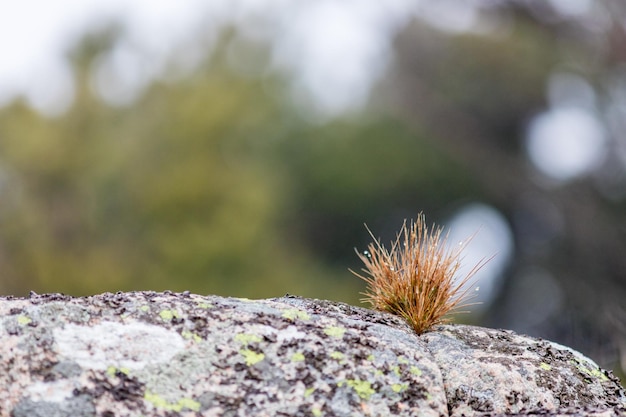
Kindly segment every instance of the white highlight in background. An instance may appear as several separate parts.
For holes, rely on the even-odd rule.
[[[473,203],[462,208],[448,223],[449,234],[448,241],[450,245],[465,243],[469,237],[471,241],[467,243],[462,254],[461,268],[458,274],[459,278],[465,277],[475,265],[491,258],[474,276],[469,282],[473,284],[472,288],[479,287],[471,301],[482,303],[471,307],[471,312],[480,312],[487,308],[497,294],[502,274],[513,253],[513,240],[512,233],[506,220],[503,215],[493,208],[487,205],[477,203]]]
[[[540,172],[555,180],[566,181],[589,173],[602,163],[606,154],[607,141],[603,126],[594,114],[582,108],[572,107],[560,107],[544,112],[531,121],[526,140],[526,150],[531,161]]]

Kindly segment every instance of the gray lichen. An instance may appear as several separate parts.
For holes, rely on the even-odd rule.
[[[511,332],[467,326],[441,326],[419,337],[401,320],[391,315],[328,301],[288,297],[266,300],[251,300],[169,293],[137,292],[74,298],[53,294],[23,298],[0,298],[0,407],[0,416],[151,416],[162,415],[207,416],[291,415],[298,416],[413,415],[428,416],[563,412],[622,413],[626,403],[626,395],[616,379],[583,355],[556,344],[517,335]]]

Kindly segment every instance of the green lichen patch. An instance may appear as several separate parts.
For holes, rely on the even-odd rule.
[[[196,305],[198,308],[205,309],[210,309],[214,307],[214,305],[210,303],[204,301],[198,300],[197,302],[196,300]]]
[[[305,311],[297,309],[287,309],[282,311],[282,317],[286,318],[293,321],[297,319],[302,320],[310,320],[310,315]]]
[[[337,351],[332,351],[330,355],[331,358],[336,360],[340,360],[344,359],[345,355],[341,352]]]
[[[548,364],[544,362],[541,362],[539,366],[540,366],[541,369],[548,371],[552,369],[552,367]]]
[[[358,379],[350,379],[338,382],[337,386],[341,387],[345,384],[350,387],[354,389],[354,390],[360,398],[365,400],[369,400],[372,395],[376,392],[371,386],[371,384],[369,381],[365,381]]]
[[[130,369],[125,367],[118,368],[118,367],[113,366],[109,366],[106,371],[106,374],[111,377],[115,376],[119,373],[121,373],[127,376],[130,375]]]
[[[242,344],[247,345],[251,343],[258,342],[259,342],[263,339],[258,335],[254,334],[242,333],[238,333],[240,334],[235,335],[234,340]]]
[[[404,391],[408,388],[408,384],[405,384],[395,383],[391,385],[391,389],[396,393],[398,393]]]
[[[19,315],[17,318],[17,323],[20,325],[27,325],[31,323],[32,323],[32,319],[29,317],[25,315]]]
[[[168,402],[162,397],[156,394],[146,391],[144,398],[147,402],[151,403],[154,407],[168,411],[180,412],[184,410],[188,410],[198,412],[201,406],[200,402],[194,400],[190,398],[182,398],[175,403]]]
[[[296,353],[292,354],[291,359],[292,362],[301,362],[305,360],[305,357],[303,353],[301,352],[294,352]]]
[[[418,377],[422,375],[422,371],[416,366],[411,366],[410,369],[410,373]]]
[[[181,336],[186,339],[191,340],[198,343],[202,341],[202,339],[199,335],[188,330],[184,330],[181,332]]]
[[[569,362],[574,365],[581,372],[592,377],[598,378],[602,381],[608,381],[609,379],[602,371],[600,368],[589,366],[589,364],[577,358]]]
[[[180,317],[179,313],[175,310],[171,309],[164,309],[159,312],[159,315],[163,321],[170,321],[175,318],[179,318]]]
[[[246,363],[248,366],[252,366],[260,362],[265,358],[265,354],[261,353],[258,353],[248,349],[244,349],[240,350],[240,352],[242,356],[244,356]]]
[[[346,330],[345,328],[336,326],[331,326],[324,329],[324,333],[329,336],[337,338],[342,338]]]

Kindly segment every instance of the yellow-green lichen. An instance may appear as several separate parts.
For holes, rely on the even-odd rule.
[[[183,398],[175,403],[170,403],[160,396],[156,394],[147,391],[144,395],[144,399],[152,404],[157,408],[162,409],[168,411],[180,412],[185,409],[197,412],[200,411],[201,404],[197,401],[190,398]]]
[[[410,369],[410,373],[417,376],[421,376],[422,372],[419,368],[415,366],[411,366]]]
[[[173,319],[174,318],[178,318],[179,316],[178,312],[175,310],[166,309],[161,311],[160,310],[159,316],[165,321],[169,321]]]
[[[540,368],[547,371],[551,370],[551,366],[548,364],[544,362],[541,362],[539,366],[540,366]]]
[[[305,360],[305,358],[304,354],[300,352],[295,352],[291,357],[291,361],[294,362],[300,362]]]
[[[306,389],[304,393],[304,397],[306,398],[313,394],[313,393],[315,390],[316,389],[312,387],[307,389]]]
[[[324,329],[324,333],[329,336],[338,338],[342,338],[346,330],[346,329],[342,327],[332,326],[331,326]]]
[[[109,366],[106,371],[107,375],[111,377],[115,376],[118,372],[120,372],[126,375],[130,375],[130,369],[125,367],[119,368],[118,368],[114,366]]]
[[[196,303],[197,307],[204,309],[209,309],[213,307],[213,305],[209,303],[201,301],[200,301]]]
[[[150,310],[150,307],[146,305],[143,305],[139,307],[139,310],[143,312],[146,312]]]
[[[375,391],[371,386],[370,382],[366,381],[363,381],[359,379],[355,379],[353,380],[349,380],[341,381],[337,384],[340,388],[345,383],[350,387],[354,389],[357,394],[361,399],[368,400]]]
[[[314,408],[311,408],[311,413],[316,417],[320,417],[322,414],[322,410],[316,407],[312,407]]]
[[[399,366],[392,366],[391,369],[396,376],[400,376],[400,370]]]
[[[242,349],[244,350],[240,350],[241,355],[244,356],[247,365],[250,366],[254,365],[261,361],[266,357],[263,353],[258,353],[248,349]]]
[[[341,352],[337,351],[333,351],[330,355],[331,358],[336,360],[340,360],[344,359],[344,354]]]
[[[403,364],[408,364],[409,362],[410,361],[406,358],[402,356],[401,356],[399,357],[398,358],[398,363]]]
[[[396,383],[391,385],[392,390],[396,393],[398,393],[407,389],[408,388],[408,384],[402,384]]]
[[[32,322],[32,319],[29,317],[25,315],[20,315],[17,317],[17,321],[19,325],[27,325]]]
[[[282,317],[292,320],[298,319],[303,320],[310,320],[310,318],[309,314],[305,311],[304,311],[297,309],[285,309],[287,310],[283,310]]]
[[[199,342],[203,340],[202,339],[199,335],[188,330],[184,330],[181,332],[181,336],[186,339],[191,339],[195,342]]]
[[[371,354],[365,359],[368,361],[374,361],[375,358],[373,354]]]
[[[593,377],[601,379],[603,381],[608,381],[608,377],[604,374],[600,368],[594,367],[593,368],[589,366],[590,364],[576,358],[576,361],[570,361],[579,371]]]
[[[238,342],[246,345],[255,342],[260,342],[262,339],[259,335],[243,333],[238,333],[240,334],[235,335],[234,339]]]

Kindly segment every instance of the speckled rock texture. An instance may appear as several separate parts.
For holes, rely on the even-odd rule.
[[[398,317],[340,303],[286,296],[278,299],[252,300],[170,293],[134,292],[74,298],[57,294],[33,295],[29,299],[0,297],[0,417],[229,416],[470,416],[526,415],[539,416],[626,416],[626,396],[617,379],[587,358],[564,346],[519,335],[512,332],[460,325],[440,326],[419,337]]]

